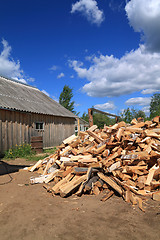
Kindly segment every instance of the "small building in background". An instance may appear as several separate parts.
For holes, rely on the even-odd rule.
[[[38,89],[32,86],[10,79],[4,77],[0,77],[0,154],[12,147],[18,145],[31,142],[31,137],[42,136],[43,138],[43,148],[47,148],[59,145],[64,139],[75,133],[75,122],[76,116],[58,103],[46,95]]]
[[[77,117],[75,123],[75,134],[79,133],[78,132],[78,120],[79,118],[80,131],[86,131],[89,127],[89,123],[84,120],[81,118]]]

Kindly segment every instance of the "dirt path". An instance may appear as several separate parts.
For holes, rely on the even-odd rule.
[[[160,233],[160,207],[158,202],[151,201],[147,203],[145,213],[141,212],[138,208],[134,209],[131,205],[126,203],[122,199],[115,196],[105,202],[100,201],[100,196],[83,196],[80,198],[74,196],[64,199],[58,196],[54,197],[45,190],[40,184],[34,185],[29,185],[29,177],[38,175],[35,173],[31,173],[23,171],[5,174],[6,168],[0,164],[0,240],[20,240],[45,240],[55,239],[68,240],[86,240],[90,239],[94,240],[112,239],[123,240],[127,239],[131,240],[142,239],[159,239]],[[27,165],[31,163],[23,160],[8,161],[8,165]],[[18,169],[14,166],[14,170]]]

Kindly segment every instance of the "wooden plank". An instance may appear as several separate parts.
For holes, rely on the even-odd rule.
[[[85,174],[88,172],[88,168],[84,167],[74,167],[73,169],[73,173],[78,175]],[[95,173],[99,171],[96,169],[92,169],[92,172],[96,172]]]
[[[42,164],[43,160],[39,160],[30,170],[30,172],[32,172],[36,169],[40,167]]]
[[[115,139],[119,142],[120,142],[122,135],[124,131],[123,128],[119,128],[116,134]]]
[[[109,167],[108,170],[110,172],[111,172],[117,169],[121,166],[121,161],[118,161],[116,162]]]
[[[115,182],[109,177],[104,175],[103,173],[99,172],[98,175],[100,178],[110,186],[117,192],[122,196],[123,194],[122,188]]]
[[[97,125],[95,125],[91,126],[89,129],[88,127],[88,131],[94,132],[92,131],[94,131],[98,128]]]
[[[43,181],[46,183],[47,183],[54,179],[54,178],[57,174],[59,171],[58,169],[53,172],[49,174],[48,173],[48,177]]]
[[[132,126],[130,127],[132,128],[141,128],[145,126],[145,123],[143,122],[141,122],[136,124]]]
[[[158,193],[153,193],[153,200],[158,201],[160,201],[160,192],[156,192]]]
[[[77,135],[76,137],[74,133],[73,135],[72,135],[66,139],[64,140],[63,141],[64,144],[69,144],[78,138]]]
[[[159,136],[156,132],[151,131],[153,130],[148,130],[148,129],[144,131],[147,137],[159,138],[158,139],[160,138],[160,134]]]
[[[132,133],[142,133],[144,130],[140,128],[139,128],[125,127],[127,128],[124,130],[130,131]]]
[[[145,185],[150,185],[151,182],[153,178],[155,172],[159,167],[160,166],[156,167],[156,163],[149,171],[149,173],[147,177],[147,179],[145,183]]]
[[[61,197],[65,197],[78,187],[81,183],[87,179],[87,175],[87,174],[80,177],[76,178],[78,177],[76,175],[69,183],[65,185],[60,187],[60,195]]]
[[[96,149],[94,151],[95,154],[99,154],[103,152],[106,148],[106,144],[103,145]]]
[[[90,178],[89,180],[85,185],[85,190],[84,188],[85,193],[86,191],[90,191],[92,189],[92,185],[98,181],[99,179],[99,177],[98,176],[94,176]]]
[[[99,137],[98,136],[98,135],[93,132],[92,132],[88,130],[87,131],[87,132],[90,136],[94,138],[96,142],[101,143],[103,142],[103,139]]]
[[[69,181],[69,180],[72,176],[71,173],[69,174],[64,178],[58,182],[55,186],[52,187],[52,191],[56,194],[60,193],[59,192],[60,186],[61,186]]]
[[[88,175],[86,177],[86,181],[83,182],[80,187],[77,193],[76,192],[77,196],[81,196],[82,193],[85,186],[88,182],[91,176],[92,172],[92,167],[89,167],[86,175]]]
[[[114,191],[110,190],[112,191],[110,191],[105,195],[102,197],[101,201],[103,201],[103,202],[107,200],[112,196],[114,195]]]

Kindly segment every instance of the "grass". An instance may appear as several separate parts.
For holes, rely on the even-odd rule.
[[[27,160],[28,161],[32,160],[33,161],[37,161],[41,159],[43,159],[49,156],[50,155],[55,153],[56,149],[56,147],[52,148],[53,149],[48,149],[44,150],[44,154],[36,154],[36,152],[35,152],[31,149],[31,145],[29,144],[24,144],[20,145],[16,145],[15,147],[13,147],[5,152],[4,159],[8,160],[10,159],[23,158]]]
[[[49,154],[54,154],[57,149],[55,148],[57,147],[55,147],[50,149],[46,149],[42,152]]]

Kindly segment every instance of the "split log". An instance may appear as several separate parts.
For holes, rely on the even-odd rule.
[[[65,197],[78,187],[82,182],[86,180],[87,176],[87,175],[87,174],[80,177],[75,176],[71,181],[63,186],[60,186],[60,195],[61,197]]]
[[[118,185],[117,184],[117,183],[113,181],[110,177],[106,176],[102,173],[101,174],[99,171],[98,176],[111,187],[122,196],[123,194],[122,188]]]
[[[112,191],[110,191],[105,195],[102,197],[101,201],[103,201],[103,202],[107,200],[112,196],[114,195],[114,191],[110,190]]]

